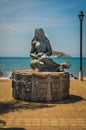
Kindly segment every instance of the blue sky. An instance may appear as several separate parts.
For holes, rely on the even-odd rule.
[[[78,16],[79,12],[82,10],[86,16],[86,0],[0,0],[0,56],[29,56],[30,49],[31,45],[31,40],[33,37],[35,28],[42,27],[44,30],[46,35],[49,39],[53,50],[67,53],[74,57],[79,57],[80,47],[79,48],[80,41],[79,43],[80,29],[80,24]],[[86,17],[85,15],[83,22],[83,56],[86,57]]]

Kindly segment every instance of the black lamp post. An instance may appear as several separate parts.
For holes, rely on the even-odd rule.
[[[83,80],[83,76],[82,67],[82,23],[84,15],[82,11],[81,10],[79,14],[78,17],[79,15],[80,25],[80,66],[79,79],[81,82]]]

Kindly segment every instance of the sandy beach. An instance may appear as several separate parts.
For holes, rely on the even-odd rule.
[[[51,103],[41,103],[27,102],[16,100],[12,98],[12,80],[8,79],[0,79],[0,130],[86,130],[86,78],[84,78],[84,81],[74,80],[76,79],[70,79],[70,95],[68,99],[67,100]]]

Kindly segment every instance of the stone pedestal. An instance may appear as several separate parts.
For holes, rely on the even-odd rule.
[[[44,102],[53,101],[63,100],[67,98],[69,95],[69,85],[70,87],[69,78],[69,73],[65,72],[42,72],[26,71],[15,71],[14,73],[13,71],[12,78],[12,94],[13,98],[21,100],[30,101]]]

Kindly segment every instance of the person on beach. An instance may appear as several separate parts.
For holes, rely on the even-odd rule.
[[[2,71],[0,69],[0,77],[2,77],[4,75]]]
[[[38,28],[36,29],[35,29],[34,33],[34,37],[31,42],[31,48],[30,55],[32,58],[32,62],[31,60],[30,65],[33,70],[42,71],[42,72],[44,71],[48,72],[46,71],[51,72],[57,72],[64,71],[64,68],[68,68],[72,65],[68,62],[66,62],[61,64],[57,63],[51,58],[48,56],[52,55],[52,50],[49,39],[45,36],[44,30],[42,28]]]

